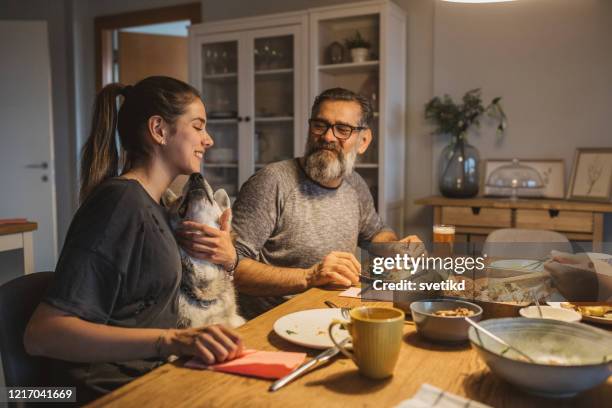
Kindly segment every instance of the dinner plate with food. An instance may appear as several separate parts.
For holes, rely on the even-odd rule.
[[[275,333],[282,338],[292,343],[302,346],[315,349],[326,349],[334,346],[328,334],[328,328],[333,320],[346,320],[342,315],[341,308],[326,308],[324,309],[313,309],[296,312],[283,316],[276,321],[273,327]],[[349,337],[348,332],[336,326],[333,332],[334,337],[338,342],[342,342],[345,338]]]
[[[581,314],[582,316],[582,321],[591,322],[604,325],[612,325],[612,305],[608,304],[587,304],[589,305],[576,304],[568,302],[547,302],[547,304],[553,307],[563,308],[573,310]]]

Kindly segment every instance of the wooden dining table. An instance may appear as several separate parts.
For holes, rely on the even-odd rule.
[[[469,344],[452,346],[431,343],[420,338],[413,324],[407,322],[404,326],[403,344],[393,377],[383,380],[372,380],[361,376],[351,359],[340,356],[317,368],[274,393],[267,391],[272,381],[206,370],[185,368],[183,359],[164,365],[105,396],[91,403],[91,407],[113,406],[122,407],[284,407],[392,407],[413,396],[425,382],[446,391],[495,407],[603,407],[612,404],[612,376],[606,383],[569,399],[548,399],[531,395],[502,380],[491,372]],[[365,302],[360,299],[340,297],[339,292],[314,288],[293,298],[285,303],[250,321],[238,329],[247,347],[261,350],[276,351],[303,351],[311,358],[320,352],[295,345],[274,334],[273,325],[278,318],[296,311],[326,307],[323,302],[329,299],[341,307],[352,307],[364,304],[391,307],[391,302]]]

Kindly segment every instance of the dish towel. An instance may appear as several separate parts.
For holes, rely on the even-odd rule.
[[[429,408],[433,407],[440,408],[463,408],[467,407],[472,408],[492,408],[490,406],[446,392],[441,389],[429,384],[422,384],[422,385],[415,395],[410,399],[402,402],[395,408]]]
[[[205,369],[268,379],[278,379],[288,374],[304,362],[307,353],[265,351],[246,349],[242,356],[230,361],[211,365],[207,365],[198,358],[193,358],[186,363],[184,367],[200,369]]]

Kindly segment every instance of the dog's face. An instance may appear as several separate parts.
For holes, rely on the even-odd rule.
[[[173,203],[170,208],[170,213],[173,221],[192,221],[208,225],[219,228],[218,220],[223,211],[230,207],[230,200],[225,190],[221,189],[213,193],[212,189],[200,173],[193,173],[189,178],[182,191],[182,196]]]

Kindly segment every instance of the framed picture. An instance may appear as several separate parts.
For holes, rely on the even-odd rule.
[[[565,167],[563,159],[529,159],[519,160],[520,164],[528,166],[537,171],[542,179],[545,187],[536,190],[523,188],[518,188],[517,193],[518,197],[535,197],[556,198],[560,199],[565,197]],[[481,191],[487,196],[494,196],[507,197],[511,196],[512,188],[490,187],[486,185],[487,180],[492,172],[503,165],[511,164],[513,159],[490,159],[485,161],[482,174],[484,175],[481,182]]]
[[[612,148],[578,148],[576,151],[570,179],[570,186],[567,199],[574,199],[594,201],[610,201],[612,194]]]

